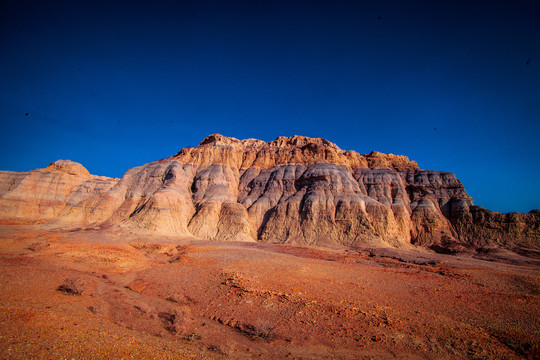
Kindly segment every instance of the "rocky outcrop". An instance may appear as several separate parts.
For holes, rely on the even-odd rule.
[[[496,246],[508,248],[518,251],[533,252],[540,254],[540,210],[534,210],[528,213],[501,213],[493,212],[479,206],[464,206],[458,203],[452,205],[451,212],[451,220],[459,238],[465,243],[469,244],[475,248],[482,248]]]
[[[446,172],[421,170],[416,163],[403,156],[375,152],[365,155],[352,151],[345,151],[327,140],[299,136],[279,138],[269,143],[254,139],[240,140],[215,134],[205,138],[198,147],[185,148],[172,157],[130,169],[121,180],[92,176],[78,163],[58,161],[46,168],[22,173],[0,172],[0,218],[50,221],[60,227],[111,228],[134,232],[155,232],[168,235],[183,235],[216,240],[261,241],[307,245],[348,246],[372,245],[383,246],[440,246],[447,243],[460,244],[465,247],[477,247],[493,243],[505,246],[516,245],[539,248],[538,213],[513,215],[492,213],[476,207],[455,175]]]
[[[50,164],[47,168],[18,173],[19,172],[0,171],[0,218],[16,221],[29,222],[44,222],[58,218],[63,209],[74,206],[90,197],[94,197],[107,191],[116,183],[118,179],[92,175],[80,164],[69,160],[59,160]]]

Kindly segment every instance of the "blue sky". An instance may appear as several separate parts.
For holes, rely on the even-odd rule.
[[[495,1],[186,1],[54,1],[4,0],[0,6],[0,120],[3,127],[1,147],[0,169],[21,171],[42,167],[57,159],[69,159],[80,162],[94,174],[119,177],[129,168],[170,156],[183,147],[197,145],[205,136],[216,132],[239,138],[257,138],[269,141],[281,135],[302,135],[327,138],[344,149],[367,153],[373,150],[410,156],[422,168],[455,172],[477,204],[501,212],[523,211],[540,208],[540,21],[540,4],[533,0]]]

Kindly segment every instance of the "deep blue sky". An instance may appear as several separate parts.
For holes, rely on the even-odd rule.
[[[120,177],[128,168],[170,156],[183,147],[196,145],[208,134],[217,132],[242,139],[252,137],[269,141],[281,135],[302,135],[326,138],[344,148],[367,154],[373,150],[405,155],[417,161],[421,168],[455,172],[477,204],[499,212],[526,211],[540,207],[540,2],[536,0],[481,1],[337,1],[144,1],[2,0],[0,7],[0,118],[2,129],[0,169],[21,171],[42,167],[59,158],[81,162],[93,174]]]

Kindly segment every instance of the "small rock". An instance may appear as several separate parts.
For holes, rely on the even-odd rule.
[[[86,287],[86,284],[84,280],[80,279],[72,278],[67,278],[62,285],[58,286],[57,291],[59,291],[72,295],[82,295]]]

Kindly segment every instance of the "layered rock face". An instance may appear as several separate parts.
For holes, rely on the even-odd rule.
[[[67,160],[59,160],[50,164],[47,168],[18,173],[19,172],[0,171],[0,218],[14,221],[27,222],[44,222],[58,218],[64,208],[75,206],[86,198],[99,195],[110,189],[120,179],[91,175],[81,164]]]
[[[445,172],[421,170],[416,163],[403,156],[373,152],[367,155],[342,150],[336,145],[324,139],[298,136],[279,138],[269,143],[254,139],[240,140],[215,134],[203,140],[199,146],[183,149],[172,157],[130,169],[120,180],[92,176],[79,164],[61,161],[51,164],[48,168],[24,173],[0,172],[0,219],[48,220],[59,227],[111,228],[134,232],[155,232],[168,235],[184,235],[213,240],[260,241],[308,245],[349,246],[379,245],[384,246],[436,245],[451,243],[478,246],[494,243],[511,246],[521,243],[533,248],[539,247],[538,213],[515,215],[498,214],[476,207],[455,175]]]
[[[476,248],[498,246],[523,251],[528,253],[540,251],[540,210],[534,210],[528,213],[501,213],[493,212],[478,206],[463,207],[459,204],[458,206],[453,206],[451,218],[459,238],[464,242]]]

